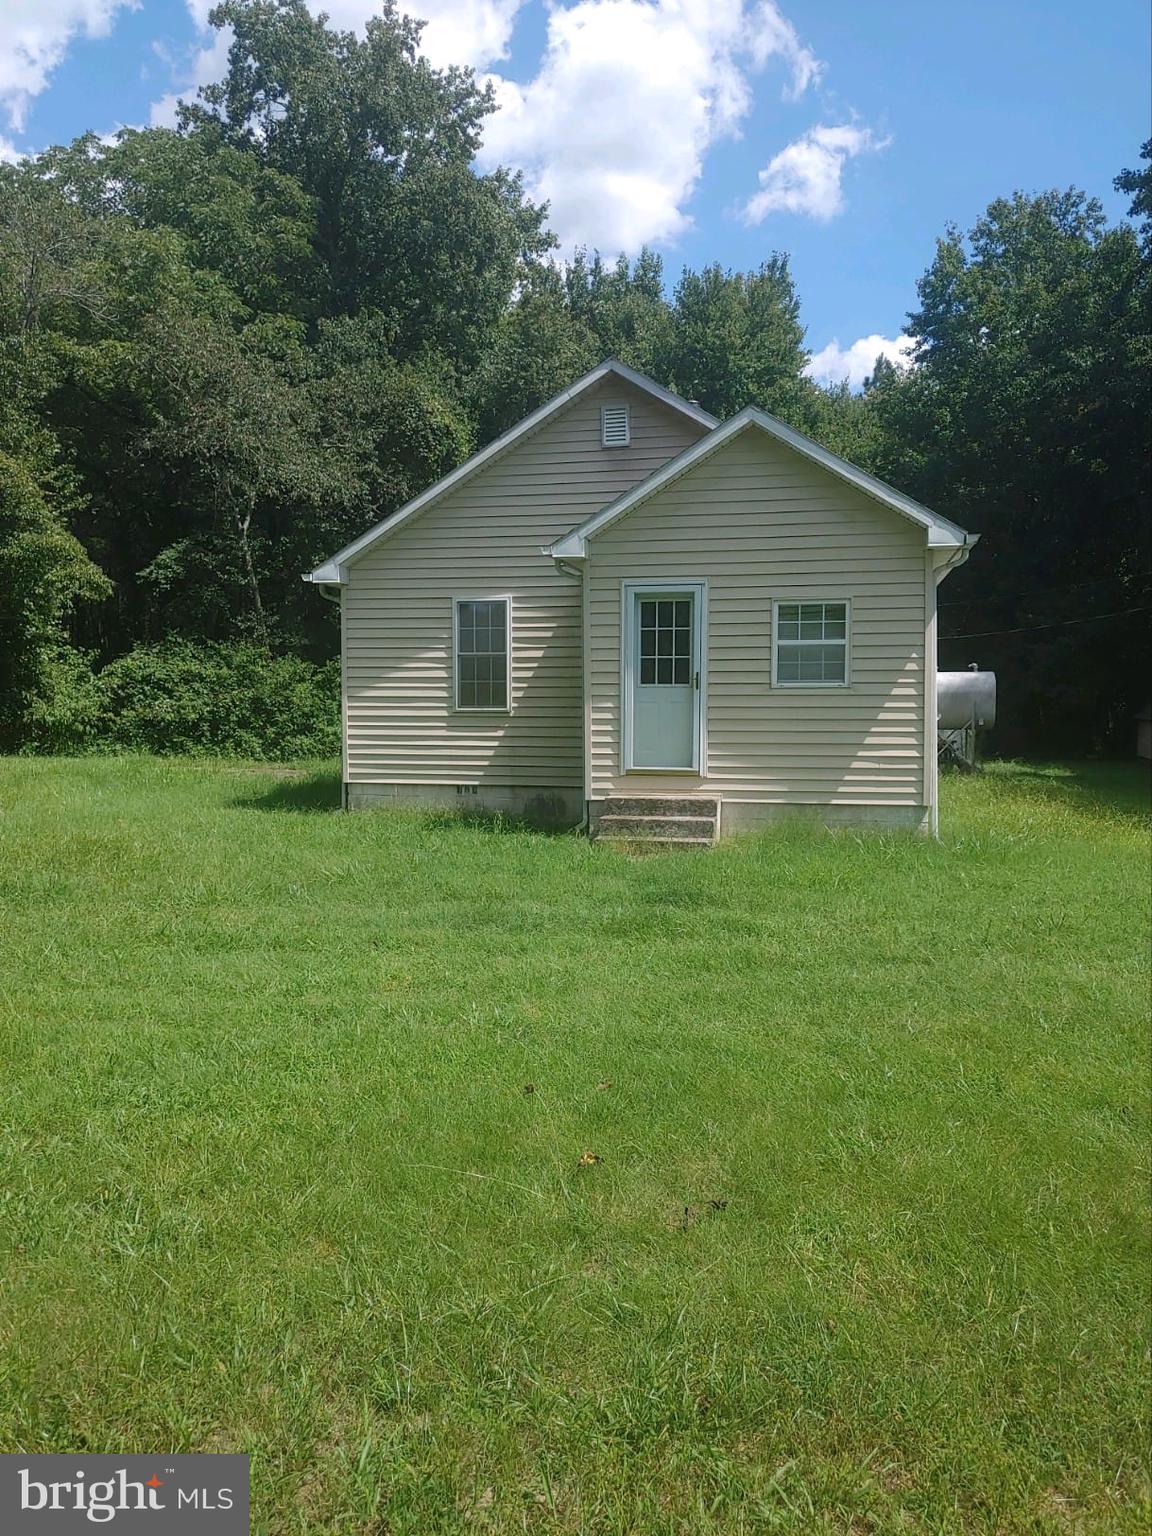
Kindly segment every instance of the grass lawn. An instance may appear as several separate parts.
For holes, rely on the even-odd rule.
[[[141,760],[37,761],[0,761],[0,1153],[0,1450],[249,1450],[256,1531],[429,1536],[447,1532],[636,1533],[1145,1532],[1147,1528],[1149,845],[1145,787],[1136,769],[1006,766],[944,784],[943,842],[773,833],[704,855],[631,858],[583,842],[395,813],[342,816],[334,771],[288,777],[241,767]]]

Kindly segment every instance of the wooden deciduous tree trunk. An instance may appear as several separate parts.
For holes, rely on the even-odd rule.
[[[249,538],[249,533],[252,514],[250,508],[242,514],[237,511],[235,518],[246,581],[250,592],[257,633],[260,643],[267,649],[268,643],[268,629]]]

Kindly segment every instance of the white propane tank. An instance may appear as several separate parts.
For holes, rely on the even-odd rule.
[[[996,717],[996,677],[994,672],[971,669],[963,671],[942,671],[937,674],[938,725],[942,731],[952,731],[993,727]]]

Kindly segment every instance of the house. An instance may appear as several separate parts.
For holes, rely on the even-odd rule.
[[[307,575],[341,604],[344,803],[351,808],[403,804],[480,807],[548,823],[630,831],[636,817],[691,817],[689,831],[739,830],[799,812],[829,823],[936,829],[936,588],[966,558],[976,538],[753,406],[724,422],[616,361],[607,361]]]

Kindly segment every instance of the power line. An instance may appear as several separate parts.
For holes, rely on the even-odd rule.
[[[1145,606],[1109,613],[1091,615],[1079,618],[993,631],[975,632],[959,635],[943,635],[939,638],[944,642],[968,639],[992,637],[1044,630],[1144,613],[1152,612],[1152,607]]]

